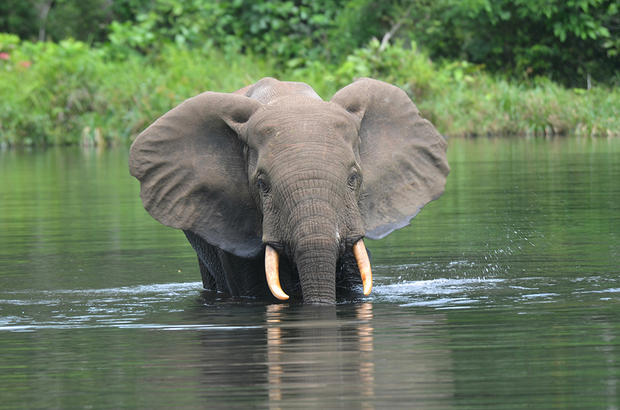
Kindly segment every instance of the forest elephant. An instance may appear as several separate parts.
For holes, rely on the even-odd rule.
[[[368,78],[360,79],[338,91],[329,102],[324,101],[308,84],[266,78],[232,93],[205,92],[187,100],[163,115],[139,135],[131,146],[129,164],[131,174],[140,181],[142,202],[147,211],[162,224],[183,230],[196,253],[204,287],[236,296],[273,296],[278,299],[333,304],[347,290],[369,294],[372,286],[371,268],[363,237],[377,239],[407,225],[423,206],[442,195],[449,168],[446,158],[446,142],[429,121],[422,118],[417,108],[404,91],[392,85]]]

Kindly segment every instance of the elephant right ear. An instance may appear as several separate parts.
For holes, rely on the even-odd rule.
[[[129,162],[130,173],[141,182],[141,196],[144,207],[155,219],[167,226],[194,232],[211,244],[242,257],[255,256],[261,249],[261,227],[260,216],[248,188],[248,180],[244,152],[245,146],[239,136],[248,120],[261,104],[242,95],[210,92],[205,92],[186,101],[165,114],[140,134],[131,146]]]
[[[430,201],[439,197],[443,192],[449,169],[446,157],[446,142],[430,122],[422,118],[418,109],[404,91],[390,84],[364,77],[343,88],[334,95],[331,101],[343,107],[359,121],[360,155],[360,163],[363,173],[362,192],[360,196],[360,208],[365,225],[366,236],[372,239],[379,239],[393,231],[407,225],[411,219]]]

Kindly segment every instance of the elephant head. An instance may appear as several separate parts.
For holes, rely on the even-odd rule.
[[[337,92],[329,102],[324,101],[307,85],[266,78],[234,93],[206,92],[187,100],[164,115],[139,135],[131,147],[130,171],[141,183],[141,198],[147,211],[163,224],[195,233],[208,243],[240,257],[249,258],[265,252],[265,271],[271,292],[280,299],[288,298],[278,282],[278,259],[283,258],[296,268],[304,302],[335,303],[336,268],[341,261],[354,254],[366,295],[371,287],[370,266],[362,238],[380,238],[408,224],[425,204],[441,195],[449,169],[446,159],[446,143],[430,122],[422,118],[417,108],[400,88],[372,79],[360,79]]]

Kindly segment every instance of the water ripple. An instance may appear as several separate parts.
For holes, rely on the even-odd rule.
[[[42,294],[56,294],[61,295],[65,294],[76,295],[121,295],[131,295],[156,294],[175,295],[179,293],[184,293],[190,291],[194,291],[202,288],[201,282],[184,282],[180,283],[172,283],[158,284],[140,285],[123,287],[96,289],[62,289],[45,291],[41,291]],[[3,292],[7,294],[33,294],[32,290],[21,290],[17,291]]]

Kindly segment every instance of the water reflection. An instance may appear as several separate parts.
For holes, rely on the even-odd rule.
[[[136,181],[128,175],[126,150],[95,152],[70,149],[24,152],[0,152],[0,277],[0,407],[59,408],[203,408],[375,407],[380,408],[524,407],[619,408],[620,285],[620,139],[494,140],[451,140],[449,153],[452,170],[444,197],[430,204],[409,226],[380,241],[371,241],[375,287],[367,303],[322,308],[288,305],[269,306],[253,300],[227,300],[216,294],[198,299],[200,288],[195,256],[182,234],[160,225],[143,210]]]
[[[266,310],[267,338],[267,356],[269,391],[269,407],[276,410],[285,407],[285,403],[293,399],[300,403],[313,403],[327,396],[359,402],[363,408],[371,408],[369,403],[374,397],[373,325],[372,303],[363,303],[341,312],[334,306],[300,306],[291,311],[286,305],[269,305]]]
[[[186,340],[182,345],[174,344],[168,345],[156,355],[165,356],[181,364],[191,362],[190,357],[199,359],[187,368],[199,370],[198,382],[203,396],[213,405],[253,406],[259,403],[273,409],[290,408],[292,403],[299,407],[322,405],[331,408],[335,403],[358,404],[353,407],[373,408],[375,399],[374,316],[372,303],[324,306],[289,305],[285,304],[264,305],[231,301],[221,301],[216,305],[211,304],[212,299],[207,295],[208,305],[197,306],[182,313],[184,326],[179,332],[167,332],[172,326],[155,329],[159,337],[166,339],[184,331],[192,331],[198,344]],[[191,327],[193,323],[203,323],[201,328]]]

